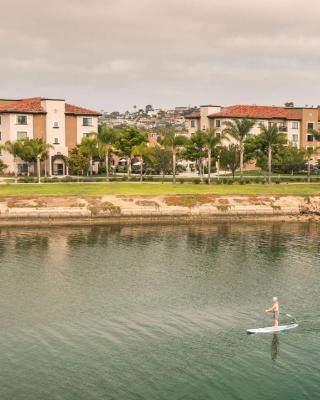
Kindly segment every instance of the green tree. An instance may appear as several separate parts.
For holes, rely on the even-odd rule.
[[[98,142],[97,139],[97,135],[93,133],[92,132],[89,136],[83,137],[80,146],[80,151],[89,158],[89,163],[88,174],[92,176],[92,169],[93,159],[97,154],[97,146]]]
[[[272,124],[268,126],[267,126],[262,123],[258,126],[260,126],[261,136],[262,134],[263,139],[267,146],[268,160],[268,181],[269,185],[271,183],[272,167],[272,155],[273,147],[278,144],[287,142],[283,134],[279,133],[278,127],[277,124]]]
[[[0,149],[2,149],[6,152],[12,155],[14,160],[14,174],[16,178],[18,173],[17,159],[20,158],[21,158],[22,153],[23,145],[22,141],[6,141],[5,144],[0,146]]]
[[[0,175],[2,175],[7,167],[8,167],[1,159],[0,161]]]
[[[84,155],[81,151],[79,147],[80,146],[78,146],[71,150],[71,151],[68,158],[67,159],[67,164],[69,168],[71,176],[72,175],[83,175],[85,171],[89,169],[90,165],[90,161],[87,155]]]
[[[256,121],[245,118],[246,119],[238,119],[230,120],[225,122],[225,129],[223,130],[224,134],[232,137],[239,144],[240,160],[240,176],[243,180],[243,174],[244,152],[244,143],[245,139],[250,133]]]
[[[206,143],[205,139],[206,139],[203,131],[196,131],[191,137],[189,141],[185,144],[185,148],[182,154],[183,158],[195,162],[200,176],[201,182],[203,182],[203,161],[207,156],[207,151],[205,143]]]
[[[109,164],[110,154],[114,148],[114,147],[116,140],[116,134],[115,130],[109,127],[105,126],[101,126],[99,127],[98,138],[98,149],[100,154],[104,153],[105,157],[106,173],[107,180],[109,180]]]
[[[183,147],[187,142],[187,138],[185,136],[176,134],[175,130],[171,129],[167,129],[164,133],[164,138],[162,142],[165,148],[170,149],[170,150],[172,154],[172,178],[173,176],[172,183],[175,184],[176,182],[176,167],[177,155],[178,153]]]
[[[145,157],[151,154],[150,148],[144,142],[140,144],[133,147],[132,152],[132,156],[138,158],[140,163],[140,182],[144,181],[143,180],[143,175],[144,161],[144,157]]]
[[[230,145],[226,147],[222,147],[220,154],[220,163],[222,168],[229,170],[232,172],[233,180],[235,175],[235,171],[240,167],[239,145],[234,144],[230,144]]]
[[[290,145],[286,146],[280,146],[278,150],[274,155],[272,163],[274,172],[281,173],[289,173],[293,174],[299,172],[304,169],[305,161],[305,155],[303,149],[299,149],[295,146]]]
[[[171,173],[173,168],[172,165],[172,161],[173,159],[171,150],[164,148],[159,147],[161,146],[156,146],[154,152],[154,164],[156,171],[158,171],[162,176],[162,183],[164,183],[164,176]]]
[[[146,132],[139,129],[135,127],[126,127],[118,131],[115,142],[116,147],[120,152],[122,156],[126,157],[127,163],[127,174],[129,178],[131,175],[131,163],[132,151],[134,147],[139,145],[148,141],[148,137]]]
[[[212,129],[208,129],[203,133],[204,139],[204,147],[206,148],[208,157],[208,182],[210,185],[211,179],[211,168],[212,156],[217,149],[218,151],[218,146],[221,145],[223,139],[227,139],[227,137],[223,134],[225,133],[216,132],[218,131],[214,128],[210,128]]]
[[[37,175],[39,185],[41,182],[41,170],[40,166],[41,160],[49,151],[49,149],[54,148],[51,144],[46,143],[41,139],[35,138],[37,139],[27,139],[22,141],[23,147],[21,156],[25,161],[36,163],[37,169]]]

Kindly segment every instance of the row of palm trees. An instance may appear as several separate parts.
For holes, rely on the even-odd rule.
[[[16,178],[18,174],[18,158],[30,164],[36,164],[36,167],[38,179],[38,183],[40,183],[40,169],[41,161],[47,160],[49,156],[49,150],[54,147],[50,144],[46,143],[41,139],[36,138],[34,139],[23,139],[15,141],[6,141],[4,145],[0,145],[0,149],[12,155],[14,160],[14,174]],[[45,164],[45,175],[46,173],[46,162]]]

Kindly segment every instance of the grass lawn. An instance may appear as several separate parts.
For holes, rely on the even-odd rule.
[[[320,195],[320,184],[309,184],[305,183],[299,184],[276,184],[268,185],[264,184],[232,185],[209,185],[179,184],[173,185],[170,183],[143,183],[114,182],[110,183],[83,183],[31,184],[4,184],[0,185],[0,197],[9,196],[90,196],[113,195],[155,195],[200,194],[235,195],[275,194],[278,195]]]

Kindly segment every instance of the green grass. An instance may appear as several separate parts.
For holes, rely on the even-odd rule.
[[[287,195],[320,195],[320,184],[274,184],[270,185],[256,184],[240,185],[236,184],[232,185],[209,185],[179,184],[173,185],[169,183],[165,184],[155,183],[122,183],[116,182],[114,183],[74,183],[70,184],[64,183],[52,184],[6,184],[0,185],[0,197],[9,196],[91,196],[114,195],[166,195],[189,194],[206,194],[229,195],[237,195],[242,194],[247,195],[264,194]]]

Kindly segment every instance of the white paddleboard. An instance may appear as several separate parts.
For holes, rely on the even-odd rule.
[[[248,329],[247,332],[248,334],[261,333],[274,333],[292,329],[293,329],[299,326],[298,325],[297,323],[293,323],[293,324],[286,325],[282,325],[275,327],[268,327],[252,329]]]

